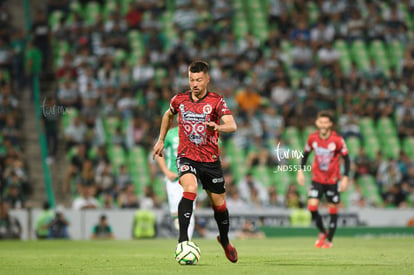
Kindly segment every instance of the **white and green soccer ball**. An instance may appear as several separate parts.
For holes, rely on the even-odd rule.
[[[200,259],[201,254],[200,253],[200,249],[194,242],[190,241],[183,241],[185,242],[178,243],[175,253],[175,258],[178,263],[182,265],[194,265],[198,263]]]

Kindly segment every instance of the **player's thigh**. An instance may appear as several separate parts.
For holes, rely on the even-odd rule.
[[[188,192],[197,193],[197,178],[198,174],[196,164],[192,161],[188,159],[179,158],[181,159],[177,159],[177,165],[179,176],[179,181],[182,187],[184,192]]]
[[[323,188],[322,184],[316,182],[312,182],[311,186],[308,192],[308,205],[318,205],[323,194]]]
[[[325,196],[329,205],[335,206],[340,203],[340,193],[338,187],[338,183],[334,184],[326,185],[325,188]]]
[[[225,184],[223,172],[221,166],[221,164],[219,161],[212,163],[203,163],[199,171],[199,178],[203,188],[204,189],[209,193],[209,192],[215,194],[224,194],[225,192]]]
[[[183,189],[184,188],[180,185],[178,180],[176,181],[171,181],[167,179],[166,180],[166,188],[168,200],[169,208],[171,213],[174,213],[178,211],[178,205],[182,197]]]

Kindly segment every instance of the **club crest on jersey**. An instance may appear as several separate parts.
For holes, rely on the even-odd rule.
[[[184,165],[180,167],[180,171],[183,172],[187,171],[191,168],[187,165]]]
[[[206,104],[203,108],[203,113],[206,114],[210,114],[212,111],[212,106],[210,104]]]
[[[332,151],[335,151],[336,148],[336,144],[333,142],[332,142],[328,144],[328,149]]]

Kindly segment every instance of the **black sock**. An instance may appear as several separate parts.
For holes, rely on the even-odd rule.
[[[326,231],[323,224],[322,218],[319,213],[318,211],[311,211],[312,217],[312,219],[315,223],[317,227],[321,233],[326,233]]]
[[[338,215],[336,214],[330,214],[330,219],[329,230],[327,239],[328,239],[331,243],[336,230],[337,224]]]
[[[220,239],[220,240],[224,247],[225,245],[226,247],[229,242],[228,236],[229,228],[229,213],[227,208],[226,207],[225,211],[219,211],[215,210],[214,213],[214,217],[217,223],[219,231]]]
[[[188,229],[193,209],[193,203],[194,201],[183,197],[180,202],[178,206],[179,231],[179,238],[178,242],[188,241],[189,240],[188,235]]]

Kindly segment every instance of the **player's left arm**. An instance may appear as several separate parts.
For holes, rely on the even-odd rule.
[[[348,183],[348,177],[350,169],[350,158],[349,156],[347,147],[343,138],[341,141],[342,144],[341,149],[341,154],[344,160],[344,171],[341,181],[340,191],[343,192],[347,189]]]

